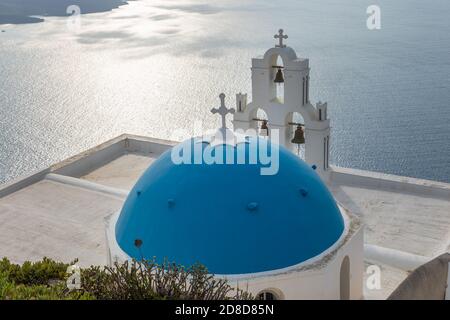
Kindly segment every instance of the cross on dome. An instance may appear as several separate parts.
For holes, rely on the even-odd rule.
[[[235,113],[235,109],[233,108],[228,109],[225,105],[225,94],[223,93],[221,93],[219,97],[220,97],[221,102],[221,106],[219,108],[215,108],[211,109],[211,111],[213,114],[217,114],[217,113],[221,116],[222,120],[222,129],[226,129],[226,115],[229,114],[233,114]]]
[[[279,44],[274,47],[278,47],[283,48],[287,46],[283,44],[283,40],[286,39],[288,39],[288,35],[283,35],[284,31],[283,29],[279,29],[278,34],[274,35],[274,38],[279,40]]]
[[[219,114],[222,119],[222,126],[215,134],[206,136],[199,140],[201,143],[205,142],[209,143],[213,147],[219,145],[225,144],[234,146],[239,143],[246,143],[246,136],[241,134],[236,134],[231,130],[226,127],[226,114],[235,114],[235,109],[233,108],[228,109],[225,105],[225,94],[223,93],[219,95],[221,102],[220,107],[211,109],[212,114]]]

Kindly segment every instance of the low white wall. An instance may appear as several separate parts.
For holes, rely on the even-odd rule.
[[[364,187],[374,189],[385,190],[409,193],[418,194],[423,196],[436,197],[448,199],[450,198],[450,184],[433,181],[400,176],[354,169],[335,167],[333,165],[330,175],[330,181],[339,184]]]
[[[17,191],[35,183],[41,180],[50,172],[49,168],[42,170],[27,176],[16,179],[6,184],[2,185],[0,185],[0,198],[4,197]]]
[[[125,140],[120,140],[109,144],[104,144],[89,150],[83,153],[69,159],[58,164],[54,172],[58,174],[74,177],[80,177],[102,166],[124,154],[126,152],[125,145]]]
[[[374,245],[366,244],[364,246],[364,251],[365,259],[371,262],[383,264],[407,271],[412,271],[422,265],[433,259],[431,258],[417,255],[406,252]]]
[[[151,138],[125,134],[108,141],[93,148],[53,165],[50,167],[27,176],[16,179],[6,184],[0,186],[0,198],[8,195],[44,179],[49,173],[71,177],[78,178],[114,160],[124,154],[130,152],[148,154],[152,153],[158,155],[169,149],[176,144],[176,142]],[[74,183],[73,179],[64,182]],[[57,180],[61,180],[61,178],[53,177]]]
[[[58,174],[50,173],[45,178],[49,180],[81,188],[93,191],[110,195],[117,197],[121,199],[125,199],[128,195],[129,191],[98,184],[90,181],[72,177]]]
[[[177,142],[157,139],[138,136],[129,135],[126,144],[126,148],[128,152],[144,153],[148,154],[149,153],[160,154],[168,150],[179,143]]]
[[[131,135],[122,135],[85,152],[60,163],[54,172],[58,174],[74,177],[80,177],[102,166],[127,153],[155,154],[158,155],[169,149],[176,144],[175,142]]]

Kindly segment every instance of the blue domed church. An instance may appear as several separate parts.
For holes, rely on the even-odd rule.
[[[107,227],[110,263],[133,259],[155,259],[159,262],[169,261],[188,267],[197,263],[204,265],[212,275],[229,279],[230,283],[246,289],[260,299],[358,299],[362,297],[363,251],[363,235],[359,220],[337,203],[324,182],[324,176],[315,164],[307,163],[277,139],[274,128],[269,136],[263,137],[256,132],[234,132],[226,127],[225,115],[237,111],[225,108],[225,97],[222,93],[220,108],[211,110],[222,116],[222,126],[215,134],[188,139],[162,154],[143,174],[129,194],[121,211],[111,217]],[[277,46],[278,53],[284,57],[288,48]],[[242,103],[237,109],[242,112]]]

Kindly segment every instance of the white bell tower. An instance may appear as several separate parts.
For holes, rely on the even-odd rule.
[[[233,122],[235,130],[239,129],[246,130],[251,128],[255,129],[259,126],[256,120],[258,110],[262,109],[267,115],[269,133],[275,129],[279,130],[280,139],[279,143],[296,152],[297,146],[291,142],[293,135],[293,115],[298,112],[304,119],[303,127],[305,134],[305,161],[315,167],[323,179],[328,179],[329,171],[330,123],[327,117],[327,103],[318,103],[315,107],[310,103],[309,94],[309,59],[298,58],[294,50],[282,42],[289,37],[284,34],[281,28],[278,34],[274,36],[279,42],[275,47],[268,50],[262,58],[252,58],[252,102],[247,104],[247,94],[238,93],[236,97],[237,106]],[[281,58],[283,65],[278,64]]]

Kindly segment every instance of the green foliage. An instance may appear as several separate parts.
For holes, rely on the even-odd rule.
[[[51,285],[31,285],[17,284],[9,280],[5,274],[0,274],[0,300],[73,300],[84,300],[93,299],[94,297],[84,292],[69,292],[64,282],[58,282]]]
[[[126,299],[143,300],[161,299],[180,300],[215,300],[238,299],[250,299],[250,295],[240,290],[235,290],[223,279],[218,279],[208,273],[206,268],[201,265],[195,265],[187,269],[179,265],[168,263],[160,265],[153,261],[144,261],[140,262],[134,261],[130,263],[126,262],[122,264],[115,263],[114,267],[106,267],[102,269],[98,267],[92,267],[82,271],[82,290],[91,294],[99,299],[107,299],[122,300]]]
[[[44,257],[42,261],[34,262],[34,263],[27,261],[21,265],[13,264],[6,258],[0,259],[0,274],[6,274],[9,280],[17,284],[32,285],[47,285],[50,280],[65,280],[68,266],[76,263],[78,261],[73,261],[72,263],[68,264],[57,262],[51,259]]]
[[[58,262],[48,258],[42,258],[44,260],[32,263],[28,261],[21,265],[11,263],[7,258],[3,258],[0,262],[0,300],[10,299],[15,300],[50,300],[73,299],[93,299],[91,294],[84,292],[69,292],[66,286],[67,270],[68,266],[76,262],[69,264]]]
[[[77,261],[67,264],[54,261],[47,258],[34,263],[26,262],[22,265],[11,264],[5,257],[0,263],[0,299],[43,299],[47,300],[64,299],[88,299],[117,300],[132,299],[141,300],[145,299],[196,300],[203,300],[252,299],[251,295],[239,289],[232,288],[225,279],[219,279],[209,274],[206,268],[201,265],[195,265],[187,269],[182,266],[170,263],[158,264],[154,261],[147,261],[116,264],[112,267],[104,267],[94,266],[81,270],[81,289],[70,291],[65,284],[69,275],[66,272],[68,267]]]

